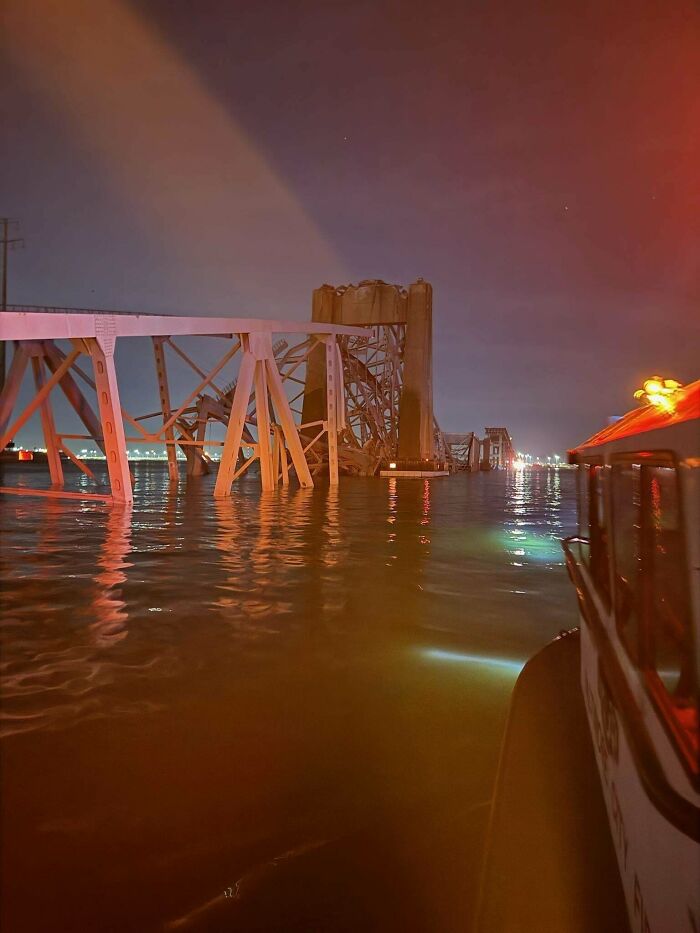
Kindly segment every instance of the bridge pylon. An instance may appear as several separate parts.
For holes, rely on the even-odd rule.
[[[346,425],[339,435],[339,461],[342,471],[373,475],[382,463],[396,462],[407,467],[434,468],[437,456],[436,431],[433,410],[432,343],[432,285],[419,279],[407,287],[373,280],[345,286],[322,285],[313,292],[312,321],[321,323],[366,328],[366,337],[339,336],[338,343],[344,379],[346,406]],[[303,422],[316,422],[325,411],[326,359],[322,347],[317,347],[309,355],[303,401]]]

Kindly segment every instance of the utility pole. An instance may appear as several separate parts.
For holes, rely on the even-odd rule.
[[[2,249],[1,311],[7,311],[8,252],[10,248],[14,249],[23,246],[24,241],[21,237],[10,237],[10,228],[20,223],[7,217],[1,217],[0,222],[2,229],[2,238],[0,242]],[[6,350],[5,341],[0,341],[0,391],[4,388],[6,373]]]

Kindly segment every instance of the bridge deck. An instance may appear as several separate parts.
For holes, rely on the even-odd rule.
[[[316,322],[232,317],[183,315],[158,315],[135,312],[120,312],[83,309],[37,308],[5,311],[0,318],[0,340],[28,340],[86,338],[101,336],[107,323],[111,334],[116,337],[231,335],[258,333],[297,333],[366,335],[366,328]]]

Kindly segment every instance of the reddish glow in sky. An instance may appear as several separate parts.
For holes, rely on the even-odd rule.
[[[693,2],[568,3],[443,3],[427,9],[424,3],[240,3],[174,0],[5,0],[0,31],[3,131],[0,213],[20,217],[27,248],[12,257],[11,302],[307,318],[313,286],[374,277],[405,283],[423,275],[435,288],[436,412],[445,430],[481,430],[485,424],[507,424],[519,448],[545,454],[574,444],[632,405],[632,391],[657,370],[687,383],[698,376],[700,273],[700,13]]]

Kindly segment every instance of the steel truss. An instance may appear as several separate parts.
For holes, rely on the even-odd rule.
[[[326,372],[331,366],[343,390],[336,394],[337,461],[340,472],[373,475],[381,461],[395,457],[398,443],[399,404],[401,395],[404,353],[405,325],[393,324],[362,328],[363,334],[339,334],[334,352],[326,348]],[[291,347],[281,345],[275,355],[282,382],[291,388],[290,405],[299,422],[299,429],[304,438],[304,450],[313,477],[328,470],[329,459],[327,433],[322,421],[303,421],[303,400],[306,389],[306,366],[319,342],[319,338],[313,336]],[[255,424],[255,408],[252,404],[250,419]]]
[[[43,495],[72,496],[130,502],[133,497],[133,478],[129,470],[126,443],[133,442],[165,445],[171,480],[178,479],[177,446],[186,454],[188,473],[206,472],[212,463],[208,448],[221,447],[221,459],[213,495],[228,496],[233,482],[258,461],[263,490],[287,484],[293,472],[301,486],[311,486],[320,461],[311,451],[323,440],[331,484],[338,483],[338,431],[344,429],[344,407],[338,337],[362,336],[362,328],[243,319],[85,313],[10,310],[0,321],[0,339],[14,342],[13,360],[0,399],[0,451],[35,413],[40,412],[49,466],[51,489],[32,491]],[[127,337],[145,337],[151,339],[160,407],[157,411],[134,416],[121,405],[114,355],[116,340]],[[300,396],[287,397],[285,382],[293,387],[300,381],[297,372],[315,346],[325,347],[327,404],[325,419],[304,425],[295,421],[293,404]],[[105,453],[112,495],[64,491],[62,453],[93,481],[93,470],[71,450],[70,440],[91,440]],[[205,371],[174,338],[189,335],[223,337],[225,349],[214,366]],[[198,377],[194,388],[180,404],[172,403],[167,355],[177,354]],[[87,434],[67,434],[56,429],[50,395],[58,386],[86,428]],[[25,371],[31,360],[36,392],[28,405],[11,421]],[[291,351],[285,341],[272,342],[273,333],[304,333],[310,336]],[[224,441],[206,440],[208,421],[219,420],[225,427]],[[237,376],[220,387],[224,372],[234,359],[239,363]],[[77,363],[81,355],[91,358],[92,376]],[[67,354],[55,341],[68,340]],[[1,487],[1,492],[16,493],[23,490]],[[314,429],[314,439],[308,442],[307,430]],[[127,435],[125,424],[135,433]]]
[[[342,390],[336,394],[337,454],[338,469],[345,473],[374,474],[380,462],[395,457],[398,446],[398,426],[404,356],[405,324],[390,324],[362,328],[362,335],[339,334],[334,355],[327,347],[326,362],[332,354],[336,358],[330,364]],[[272,349],[281,380],[288,392],[290,407],[298,422],[298,429],[303,437],[304,451],[312,477],[325,473],[329,467],[326,421],[303,421],[303,400],[306,389],[306,369],[309,359],[323,340],[313,335],[290,347],[286,341],[279,341]],[[226,396],[216,400],[203,395],[186,429],[202,437],[208,420],[226,421],[230,408],[230,393],[233,387],[229,385]],[[255,398],[251,397],[246,416],[246,431],[257,423]]]
[[[389,323],[363,327],[364,335],[338,335],[337,346],[344,383],[344,410],[338,433],[338,461],[340,471],[347,474],[374,475],[382,462],[398,461],[400,410],[401,396],[403,389],[406,336],[406,323]],[[460,436],[461,444],[453,445],[448,439],[457,435],[445,435],[435,418],[434,423],[434,445],[437,461],[448,465],[452,471],[467,469],[472,448],[472,434]],[[295,372],[300,364],[307,361],[314,346],[306,340],[278,357],[278,363],[283,379]],[[316,475],[324,469],[327,462],[327,450],[322,438],[315,438],[310,452],[312,473]],[[298,375],[295,380],[299,388],[292,400],[295,405],[304,397],[305,379]],[[294,410],[301,416],[301,408]],[[300,425],[304,429],[311,425]]]
[[[448,463],[451,472],[460,472],[478,469],[480,450],[480,442],[473,431],[461,434],[453,433],[444,433],[437,428],[443,459]]]
[[[373,325],[367,337],[343,336],[338,341],[345,381],[347,408],[347,426],[341,437],[343,448],[341,460],[345,469],[352,472],[374,473],[381,461],[396,458],[398,449],[399,407],[403,383],[404,353],[406,324]]]

